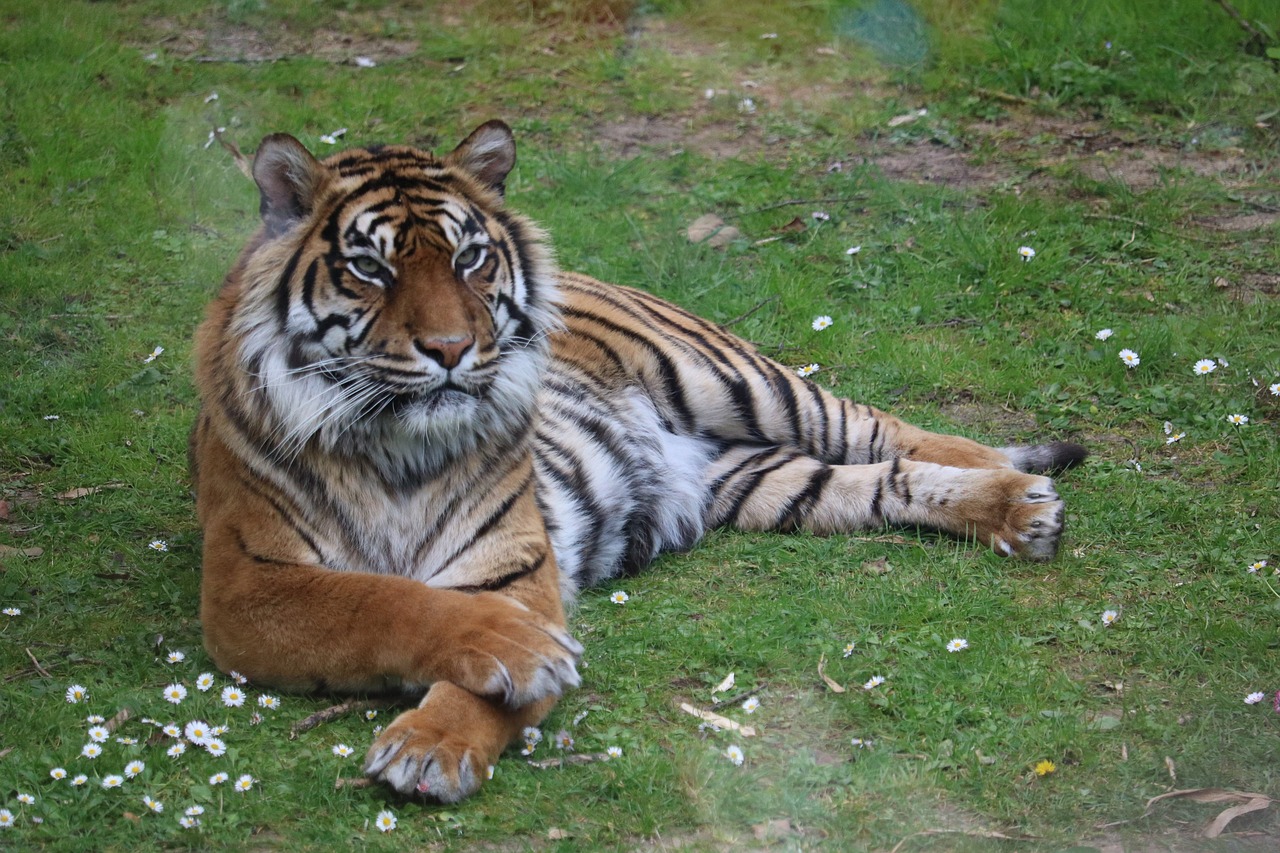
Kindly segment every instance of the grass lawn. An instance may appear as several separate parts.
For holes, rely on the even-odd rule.
[[[1273,0],[1233,0],[1243,24],[1212,0],[807,0],[581,0],[108,2],[11,0],[0,13],[0,336],[7,365],[0,414],[0,848],[132,850],[181,847],[517,849],[1154,850],[1275,850],[1280,839],[1280,794],[1280,447],[1279,22]],[[512,749],[478,796],[449,809],[398,800],[353,782],[372,733],[395,709],[366,705],[290,737],[293,726],[342,697],[266,694],[216,673],[200,646],[199,539],[186,471],[186,436],[192,422],[191,332],[257,218],[257,194],[211,131],[251,152],[266,133],[289,131],[318,153],[378,142],[406,142],[444,151],[489,117],[515,128],[520,158],[507,198],[550,230],[563,267],[650,290],[730,327],[791,368],[819,365],[811,380],[924,426],[997,444],[1066,438],[1089,446],[1092,458],[1058,483],[1069,507],[1064,549],[1052,564],[1009,563],[969,544],[906,529],[825,538],[716,532],[691,554],[666,556],[646,574],[584,595],[572,623],[587,648],[583,687],[561,701],[530,761]],[[228,727],[219,757],[160,730],[195,720]],[[738,232],[721,248],[690,241],[686,228],[705,213]],[[580,755],[621,747],[620,758],[547,766],[562,730]],[[682,702],[754,727],[754,736],[702,726]],[[1157,795],[1202,787],[1241,793],[1215,802]],[[1212,825],[1223,810],[1248,802],[1264,807]]]

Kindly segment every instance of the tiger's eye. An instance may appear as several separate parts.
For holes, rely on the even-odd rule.
[[[350,261],[351,267],[358,273],[364,276],[373,277],[377,277],[381,275],[384,269],[383,265],[373,258],[368,256],[358,256]]]
[[[465,269],[470,267],[480,258],[482,250],[479,246],[473,245],[464,249],[458,253],[455,259],[455,264],[460,268]]]

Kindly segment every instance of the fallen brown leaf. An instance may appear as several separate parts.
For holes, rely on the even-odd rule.
[[[572,837],[568,831],[560,828],[553,827],[548,830],[547,837],[551,840],[563,840]]]

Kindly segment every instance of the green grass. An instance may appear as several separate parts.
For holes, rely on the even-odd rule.
[[[1107,843],[1212,850],[1194,832],[1224,807],[1167,802],[1141,820],[1146,800],[1173,787],[1215,786],[1280,796],[1274,752],[1280,716],[1243,696],[1276,689],[1278,582],[1244,567],[1276,552],[1279,380],[1274,109],[1280,89],[1272,62],[1241,49],[1244,33],[1213,2],[919,2],[910,16],[888,3],[577,2],[440,4],[403,2],[17,3],[0,26],[0,192],[0,334],[9,371],[0,399],[0,604],[23,612],[0,620],[0,805],[17,815],[0,847],[92,848],[413,846],[590,849],[669,844],[716,850],[751,845],[770,820],[782,847],[885,850],[917,832],[905,849],[991,849],[993,832],[1032,838],[1009,848],[1048,851]],[[585,595],[572,621],[587,650],[584,686],[564,700],[543,731],[571,730],[582,753],[622,746],[621,760],[540,770],[509,753],[478,797],[449,809],[394,801],[378,789],[334,787],[334,778],[358,776],[358,759],[332,755],[339,741],[363,753],[377,720],[351,714],[289,740],[289,726],[335,699],[290,695],[260,723],[197,690],[178,708],[161,700],[163,686],[213,668],[199,648],[199,537],[186,479],[185,438],[194,414],[190,333],[257,216],[256,191],[207,134],[218,125],[245,150],[280,129],[323,151],[320,135],[347,126],[346,144],[407,141],[445,149],[490,116],[508,120],[521,147],[508,198],[551,231],[563,266],[654,291],[733,328],[788,365],[822,364],[814,381],[923,425],[996,443],[1068,438],[1091,446],[1092,460],[1062,480],[1070,524],[1061,557],[1047,567],[1003,562],[966,544],[907,530],[825,538],[716,533],[691,554],[666,556],[647,574]],[[229,723],[228,755],[169,758],[140,717]],[[729,671],[762,706],[749,718],[732,703],[721,712],[758,727],[753,739],[703,731],[676,703],[712,704],[711,690]],[[1272,849],[1279,831],[1275,809],[1238,818],[1220,849]],[[707,211],[729,219],[745,236],[723,252],[687,243],[683,228]],[[79,758],[89,712],[110,716],[133,711],[100,759]],[[96,783],[137,755],[148,769],[115,792]],[[245,795],[206,783],[216,769],[259,780]],[[1234,4],[1266,33],[1278,27],[1266,0]],[[288,55],[276,61],[233,61],[253,38]],[[177,826],[183,807],[205,805],[199,833]],[[48,777],[56,765],[91,778],[81,789]],[[649,129],[624,155],[615,139],[622,126]],[[62,694],[74,682],[88,687],[90,702],[68,705]],[[829,692],[816,673],[821,657],[846,694]],[[1191,372],[1199,357],[1230,362],[1205,378]],[[371,825],[384,807],[400,819],[389,836]],[[928,115],[891,129],[889,119],[924,106]],[[364,53],[380,59],[376,69],[338,62]],[[166,803],[163,815],[145,813],[144,792]],[[730,742],[747,753],[741,768],[723,757]],[[1142,364],[1125,369],[1119,349],[1137,350]],[[836,320],[826,332],[809,329],[819,313]],[[1187,437],[1166,445],[1164,421]]]

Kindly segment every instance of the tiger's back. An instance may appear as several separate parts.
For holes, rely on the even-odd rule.
[[[832,533],[888,524],[922,525],[970,537],[1002,554],[1048,560],[1057,549],[1064,510],[1051,480],[1037,473],[1082,459],[1074,444],[995,449],[961,438],[925,432],[874,408],[839,398],[761,355],[735,335],[649,294],[557,270],[538,228],[505,207],[504,181],[515,160],[510,129],[490,121],[444,157],[405,147],[358,149],[317,161],[292,137],[267,137],[254,160],[264,225],[245,249],[197,334],[197,382],[203,403],[190,446],[204,541],[202,611],[207,649],[220,666],[281,687],[365,690],[397,685],[426,692],[420,706],[396,719],[370,748],[365,771],[397,789],[451,801],[472,793],[505,745],[544,715],[562,691],[577,684],[580,647],[565,631],[564,605],[584,586],[644,567],[663,550],[690,548],[711,527]]]

